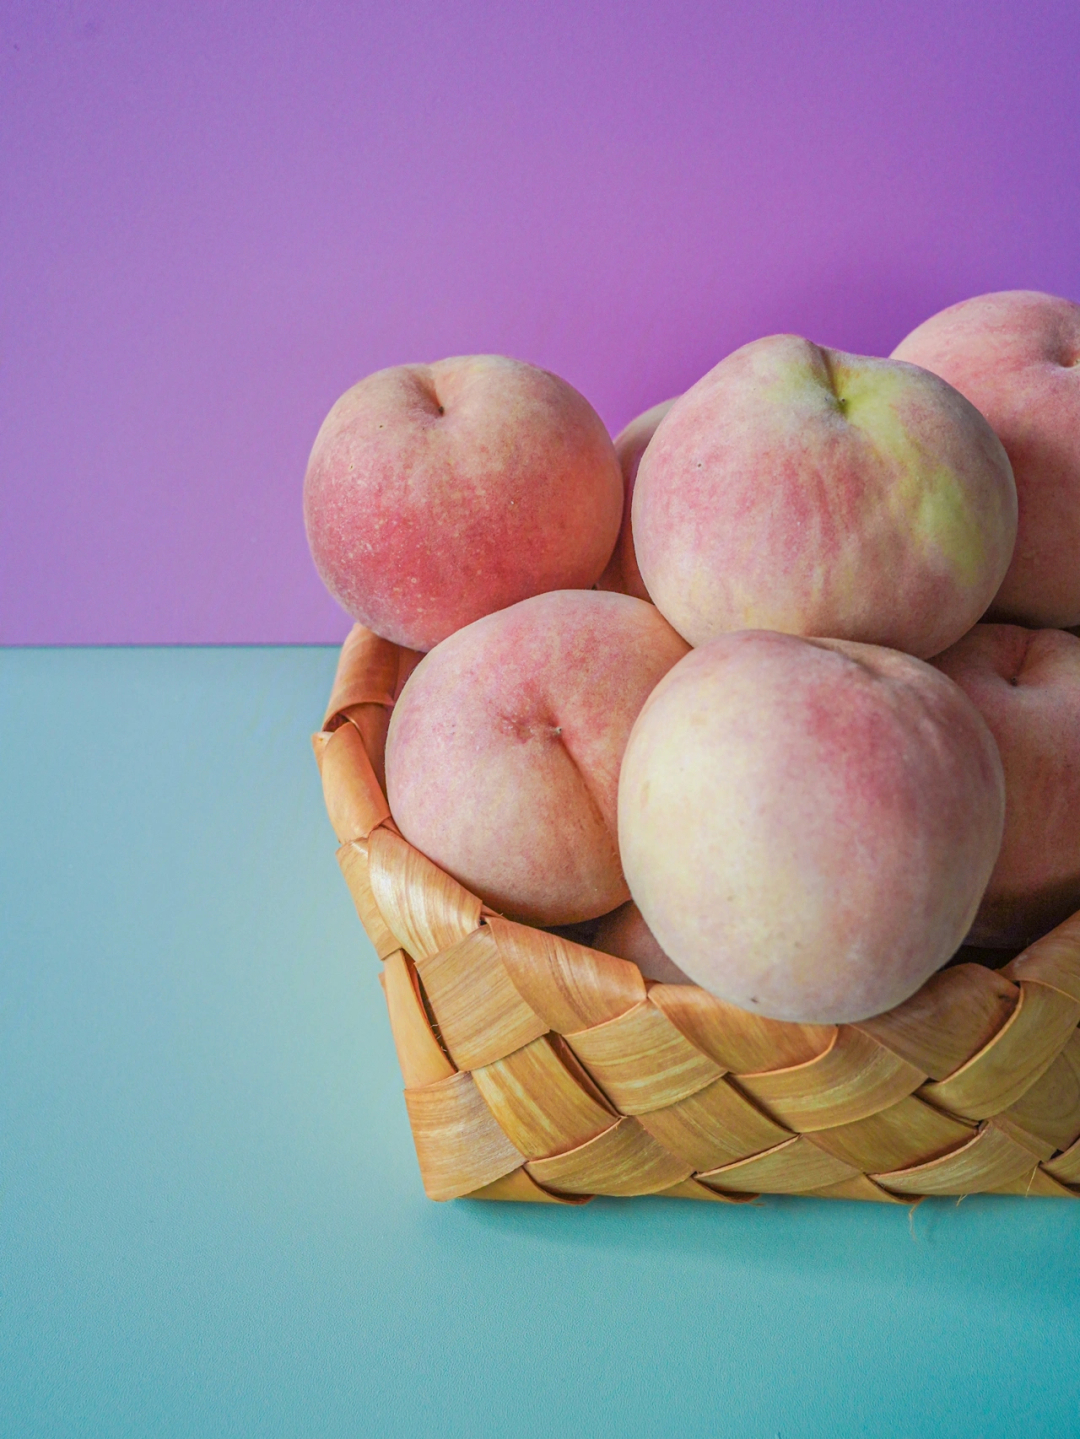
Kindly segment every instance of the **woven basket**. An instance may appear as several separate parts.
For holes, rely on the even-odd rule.
[[[345,642],[323,730],[313,738],[330,818],[341,844],[337,855],[361,920],[378,956],[424,1188],[431,1199],[479,1198],[575,1204],[595,1195],[661,1195],[740,1203],[767,1192],[906,1203],[923,1196],[991,1193],[1068,1198],[1080,1189],[1080,913],[997,971],[976,963],[951,964],[900,1007],[858,1024],[826,1026],[776,1022],[734,1008],[695,986],[648,983],[635,965],[495,914],[399,836],[384,795],[383,756],[389,716],[403,676],[417,657],[357,626]]]

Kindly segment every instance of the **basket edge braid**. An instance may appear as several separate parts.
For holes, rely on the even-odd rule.
[[[653,984],[631,963],[498,916],[407,842],[395,827],[386,798],[383,763],[389,715],[402,684],[419,657],[356,625],[343,646],[327,713],[313,743],[343,875],[377,955],[424,1189],[433,1200],[463,1197],[581,1205],[594,1195],[660,1195],[736,1204],[770,1192],[910,1204],[926,1196],[989,1193],[1050,1197],[1080,1196],[1080,913],[997,971],[965,963],[938,972],[905,1005],[859,1025],[798,1026],[743,1013],[691,985]]]

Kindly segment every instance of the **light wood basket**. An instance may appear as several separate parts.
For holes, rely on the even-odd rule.
[[[633,964],[495,914],[401,837],[390,816],[382,773],[387,726],[401,676],[415,657],[357,625],[344,645],[327,715],[314,743],[341,867],[364,927],[383,964],[382,977],[424,1189],[435,1201],[461,1197],[578,1204],[595,1195],[665,1195],[731,1204],[771,1192],[908,1204],[923,1196],[978,1193],[1067,1198],[1080,1191],[1080,913],[997,971],[972,962],[947,966],[902,1006],[862,1023],[823,1027],[771,1021],[727,1005],[696,986],[648,983]]]

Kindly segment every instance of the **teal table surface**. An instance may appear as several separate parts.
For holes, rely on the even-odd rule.
[[[421,1189],[374,957],[339,874],[309,743],[332,679],[333,650],[295,649],[5,650],[0,660],[0,1431],[13,1436],[585,1436],[1066,1436],[1080,1430],[1080,1204],[981,1197],[905,1207],[781,1198],[742,1208],[664,1200],[598,1201],[579,1209],[426,1200]]]

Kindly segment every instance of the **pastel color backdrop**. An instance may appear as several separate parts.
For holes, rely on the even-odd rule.
[[[315,430],[335,396],[367,371],[397,362],[479,350],[503,351],[551,367],[585,391],[612,428],[692,381],[731,348],[761,333],[792,329],[837,346],[886,353],[910,327],[943,305],[985,289],[1032,285],[1080,299],[1080,7],[1057,0],[944,0],[866,5],[863,0],[763,0],[755,5],[539,0],[404,0],[148,5],[129,0],[1,0],[0,18],[0,641],[10,643],[334,641],[347,626],[310,569],[299,516],[300,479]]]
[[[376,968],[338,874],[309,745],[334,664],[347,621],[317,584],[300,527],[299,485],[311,440],[333,398],[367,370],[401,361],[490,348],[553,367],[589,395],[612,430],[755,334],[794,329],[835,345],[880,353],[941,305],[983,290],[1029,284],[1080,299],[1080,9],[1060,2],[645,4],[393,1],[150,6],[128,0],[0,0],[0,644],[0,698],[0,1434],[4,1437],[570,1435],[790,1439],[879,1434],[972,1439],[1074,1433],[1080,1423],[1077,1205],[974,1197],[907,1208],[774,1199],[758,1207],[599,1201],[581,1210],[429,1203],[422,1195]],[[267,645],[263,648],[38,649],[33,646]]]
[[[1080,1203],[975,1196],[908,1207],[777,1198],[747,1206],[602,1199],[582,1208],[429,1201],[422,1194],[373,948],[365,941],[338,869],[307,737],[336,662],[329,648],[2,650],[0,655],[0,1399],[2,1439],[782,1439],[1068,1439],[1080,1431]]]

